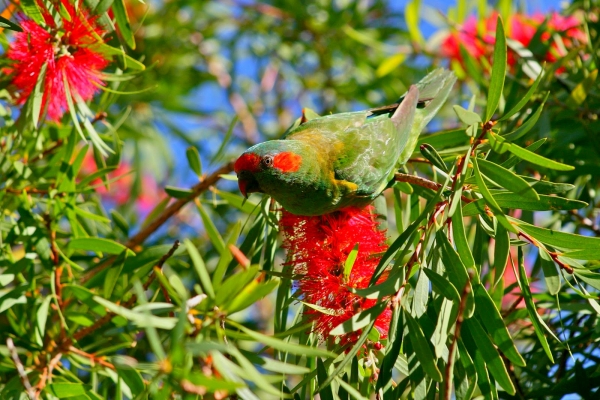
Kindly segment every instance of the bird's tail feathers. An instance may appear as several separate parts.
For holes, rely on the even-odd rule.
[[[416,146],[420,134],[423,129],[437,113],[446,100],[453,86],[456,81],[456,77],[453,72],[442,68],[438,68],[430,73],[415,85],[419,90],[420,97],[431,99],[424,107],[416,110],[407,143],[402,152],[398,160],[398,164],[402,165],[406,163],[412,154]],[[410,89],[409,91],[406,97],[410,96]]]

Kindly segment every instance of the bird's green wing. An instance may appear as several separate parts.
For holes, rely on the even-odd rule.
[[[334,164],[336,179],[351,182],[358,185],[357,195],[376,196],[386,187],[393,174],[397,159],[409,142],[419,93],[417,87],[412,87],[407,96],[391,117],[387,115],[381,115],[365,119],[362,125],[358,126],[354,125],[348,127],[345,131],[338,133],[338,137],[343,146]]]

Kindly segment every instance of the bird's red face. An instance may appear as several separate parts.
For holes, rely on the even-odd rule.
[[[249,193],[258,192],[263,192],[257,179],[259,175],[266,173],[267,174],[274,172],[285,173],[289,173],[298,171],[302,163],[302,157],[292,152],[282,152],[275,154],[260,155],[253,152],[246,152],[237,159],[234,165],[234,170],[238,177],[238,185],[242,194],[247,198]]]

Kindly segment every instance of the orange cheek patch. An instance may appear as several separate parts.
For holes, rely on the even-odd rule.
[[[273,162],[273,166],[278,169],[284,172],[296,172],[300,167],[302,163],[302,158],[301,156],[291,152],[281,152],[274,157]]]
[[[234,171],[237,173],[244,170],[252,172],[255,172],[259,170],[260,158],[257,154],[252,153],[244,154],[237,159],[234,165]]]

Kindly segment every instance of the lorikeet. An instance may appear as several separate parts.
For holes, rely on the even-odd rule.
[[[253,192],[266,193],[280,203],[285,210],[297,215],[311,216],[327,214],[349,206],[361,207],[370,203],[392,182],[396,168],[407,162],[414,149],[418,136],[423,128],[434,116],[446,99],[456,79],[452,72],[439,68],[429,74],[406,93],[397,104],[356,112],[341,113],[309,119],[305,116],[293,126],[281,140],[272,140],[258,144],[250,148],[239,157],[235,164],[239,187],[244,197]]]

